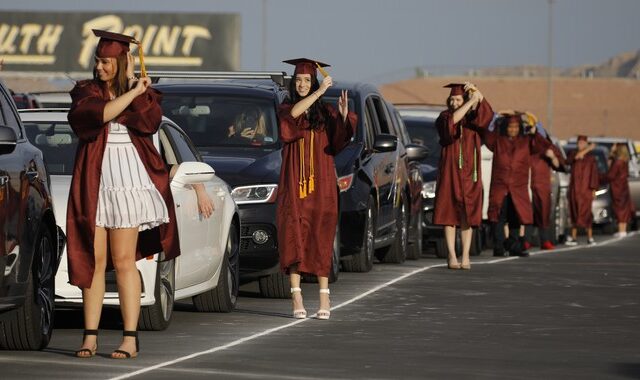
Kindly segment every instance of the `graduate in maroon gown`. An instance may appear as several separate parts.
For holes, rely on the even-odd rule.
[[[611,156],[609,162],[609,169],[605,177],[606,180],[609,184],[612,202],[612,208],[618,224],[618,232],[613,236],[620,237],[627,236],[627,224],[635,215],[635,208],[631,197],[628,180],[628,173],[629,169],[628,164],[630,157],[627,146],[623,144],[614,144],[612,147]]]
[[[481,135],[492,120],[493,110],[481,92],[472,83],[458,84],[454,83],[444,86],[451,89],[447,101],[448,109],[442,112],[436,121],[441,149],[434,210],[434,224],[443,225],[448,251],[448,268],[453,269],[470,269],[469,254],[472,236],[472,228],[481,225],[482,213],[481,150]],[[461,228],[462,248],[462,263],[458,262],[455,247],[456,226]]]
[[[554,249],[555,247],[552,241],[554,231],[549,231],[551,216],[551,194],[552,190],[551,181],[551,170],[564,171],[566,163],[563,156],[558,147],[553,144],[548,134],[546,137],[550,144],[549,148],[543,152],[545,153],[533,152],[531,156],[531,177],[530,186],[532,194],[533,220],[535,225],[538,229],[541,249],[546,250]],[[539,131],[542,128],[538,127]]]
[[[567,245],[577,245],[577,232],[578,228],[586,229],[588,238],[588,244],[595,244],[593,237],[592,222],[593,224],[592,203],[595,197],[595,193],[599,186],[599,177],[596,159],[590,152],[594,146],[589,144],[587,136],[579,135],[577,141],[577,149],[570,152],[567,157],[567,164],[571,166],[571,176],[568,195],[571,223],[572,223],[571,234],[565,243]]]
[[[97,348],[97,333],[105,290],[105,269],[115,268],[124,327],[124,337],[119,349],[112,353],[111,358],[120,359],[138,356],[137,326],[140,309],[141,283],[135,261],[162,251],[166,261],[179,255],[179,245],[173,200],[171,195],[167,168],[150,137],[159,127],[162,115],[160,104],[161,94],[150,87],[150,79],[134,77],[134,61],[129,52],[129,44],[135,41],[131,37],[93,30],[100,39],[95,52],[94,79],[78,82],[70,92],[72,103],[68,115],[69,124],[79,139],[67,209],[67,249],[70,283],[82,287],[85,329],[83,344],[75,355],[84,359],[94,356]],[[122,167],[136,169],[138,175],[134,178]],[[123,149],[127,154],[117,154],[115,149]]]
[[[284,145],[282,149],[282,164],[278,189],[276,218],[281,269],[290,275],[294,318],[306,318],[300,286],[300,273],[317,275],[320,292],[320,308],[317,314],[318,319],[329,319],[330,313],[328,278],[332,264],[333,244],[338,218],[338,194],[334,158],[349,142],[354,133],[357,120],[355,113],[348,111],[348,94],[344,90],[338,101],[338,109],[322,101],[322,95],[333,85],[332,78],[321,68],[329,65],[302,58],[285,61],[296,66],[289,90],[289,99],[279,106],[278,113],[280,125],[279,136]],[[317,79],[316,67],[320,67],[325,77],[320,84]]]
[[[531,126],[525,131],[520,114],[514,114],[498,119],[495,128],[485,134],[485,144],[493,153],[491,184],[489,196],[488,219],[493,223],[494,241],[494,256],[504,256],[508,251],[510,255],[529,256],[524,246],[524,238],[516,238],[521,225],[529,225],[533,223],[533,214],[528,189],[532,154],[541,154],[548,150],[550,143],[538,133],[536,126]],[[510,238],[505,241],[504,230],[504,225],[508,220],[510,228]]]

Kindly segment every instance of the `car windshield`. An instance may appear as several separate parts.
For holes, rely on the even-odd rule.
[[[52,175],[72,175],[78,139],[67,122],[48,122],[40,121],[38,122],[23,122],[27,137],[32,144],[42,151],[48,172]]]
[[[204,96],[196,96],[165,93],[162,104],[163,113],[181,127],[189,136],[196,147],[211,147],[216,146],[261,147],[273,145],[278,141],[277,121],[273,102],[269,100],[248,97]]]
[[[439,144],[439,138],[438,133],[435,127],[435,121],[426,119],[422,120],[407,119],[403,119],[412,142],[418,144],[420,144],[428,148],[429,153],[427,157],[420,162],[428,164],[434,167],[438,167],[438,163],[440,158],[441,148]]]

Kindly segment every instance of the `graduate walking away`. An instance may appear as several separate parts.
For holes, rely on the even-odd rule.
[[[593,224],[592,203],[595,197],[595,193],[599,186],[599,176],[595,157],[589,153],[595,146],[589,145],[587,136],[579,135],[577,141],[577,149],[570,152],[567,157],[567,164],[571,166],[571,175],[568,195],[571,223],[572,223],[571,234],[565,243],[567,245],[573,246],[577,245],[577,233],[579,227],[587,230],[588,244],[595,244],[593,237],[592,222]]]
[[[631,195],[628,182],[629,166],[628,164],[630,157],[627,146],[623,144],[613,144],[609,161],[609,169],[604,179],[609,183],[611,195],[613,211],[618,224],[618,231],[613,235],[620,238],[627,235],[627,225],[635,215],[635,209]]]
[[[321,97],[332,84],[332,78],[326,74],[321,84],[316,77],[316,66],[321,68],[329,65],[303,58],[285,61],[296,66],[289,90],[289,99],[277,108],[280,124],[280,138],[283,143],[281,172],[278,189],[276,217],[281,268],[290,278],[294,318],[306,318],[307,313],[303,305],[300,283],[300,273],[317,275],[320,294],[320,307],[317,313],[318,319],[329,319],[330,313],[328,278],[331,269],[333,244],[338,218],[338,202],[337,181],[333,157],[349,143],[357,123],[357,116],[348,110],[348,92],[343,92],[338,102],[338,109],[322,102]]]
[[[538,133],[536,127],[532,126],[525,131],[521,114],[506,115],[499,119],[495,129],[486,133],[485,142],[487,148],[493,152],[492,171],[489,197],[488,218],[492,223],[494,238],[494,256],[502,256],[508,253],[514,256],[528,256],[524,242],[524,237],[518,237],[521,224],[525,226],[533,224],[533,214],[531,201],[528,191],[531,162],[531,155],[545,152],[550,155],[554,154],[548,150],[550,143]],[[509,222],[510,231],[509,238],[505,240],[504,226],[505,222]]]
[[[97,349],[97,335],[105,289],[105,269],[115,269],[124,327],[122,344],[110,356],[115,359],[135,358],[139,351],[137,327],[140,310],[141,282],[135,261],[164,251],[164,260],[171,260],[180,254],[174,206],[169,186],[169,176],[165,163],[156,149],[150,137],[159,127],[162,115],[160,104],[161,94],[150,87],[150,78],[135,78],[133,59],[129,53],[129,44],[135,41],[132,37],[95,30],[96,36],[101,37],[95,52],[94,79],[78,82],[71,92],[72,104],[68,114],[69,123],[79,139],[67,209],[67,248],[70,283],[82,288],[85,330],[82,347],[75,355],[84,359],[94,356]]]
[[[472,236],[472,228],[481,225],[482,211],[481,152],[481,137],[493,118],[493,111],[483,94],[471,83],[454,84],[444,86],[451,89],[447,101],[448,109],[442,112],[436,121],[441,149],[434,210],[434,224],[443,225],[448,252],[448,269],[470,269],[469,254]],[[460,227],[462,243],[462,263],[458,262],[455,249],[456,227]]]

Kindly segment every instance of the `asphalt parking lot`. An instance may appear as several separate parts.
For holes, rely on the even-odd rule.
[[[310,319],[300,321],[289,318],[290,301],[259,298],[253,286],[244,286],[237,311],[229,314],[196,313],[189,303],[178,304],[170,329],[160,332],[141,332],[141,353],[137,359],[118,362],[107,357],[120,341],[120,319],[117,310],[107,310],[103,316],[97,358],[77,359],[72,355],[81,342],[82,317],[80,310],[59,310],[56,315],[56,329],[48,349],[41,352],[0,352],[1,379],[45,378],[50,379],[230,379],[234,378],[287,379],[423,379],[427,378],[484,379],[601,379],[605,378],[640,379],[640,325],[640,234],[620,240],[609,240],[593,247],[581,246],[537,254],[525,259],[517,258],[493,259],[487,251],[475,260],[470,272],[446,270],[443,261],[428,256],[400,265],[376,265],[369,274],[341,273],[340,281],[332,286],[333,314],[330,321]],[[317,286],[305,283],[303,287],[308,311],[317,308]]]

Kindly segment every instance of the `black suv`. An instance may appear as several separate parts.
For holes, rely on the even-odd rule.
[[[325,93],[325,101],[335,104],[342,90],[348,90],[349,108],[359,116],[356,132],[351,142],[335,159],[340,191],[340,221],[342,269],[346,271],[365,272],[371,270],[374,256],[383,262],[401,263],[405,260],[408,247],[408,231],[410,200],[406,193],[402,177],[398,172],[398,158],[401,154],[397,138],[394,134],[392,117],[384,99],[375,86],[364,83],[347,83],[339,81]]]
[[[54,281],[65,240],[63,232],[56,225],[48,179],[42,153],[28,141],[13,101],[4,85],[0,82],[0,347],[5,349],[22,350],[32,350],[46,348],[52,335],[54,312]]]
[[[148,74],[158,82],[153,86],[164,93],[162,105],[164,115],[182,126],[202,155],[204,160],[216,170],[216,174],[232,187],[232,195],[239,208],[241,223],[240,279],[242,283],[258,280],[261,295],[268,297],[285,298],[290,296],[290,285],[287,277],[280,272],[276,223],[276,197],[280,174],[282,145],[279,139],[277,107],[287,96],[286,83],[288,77],[283,73],[158,73]],[[334,263],[330,281],[336,281],[339,270],[339,245],[336,237],[334,241]]]

